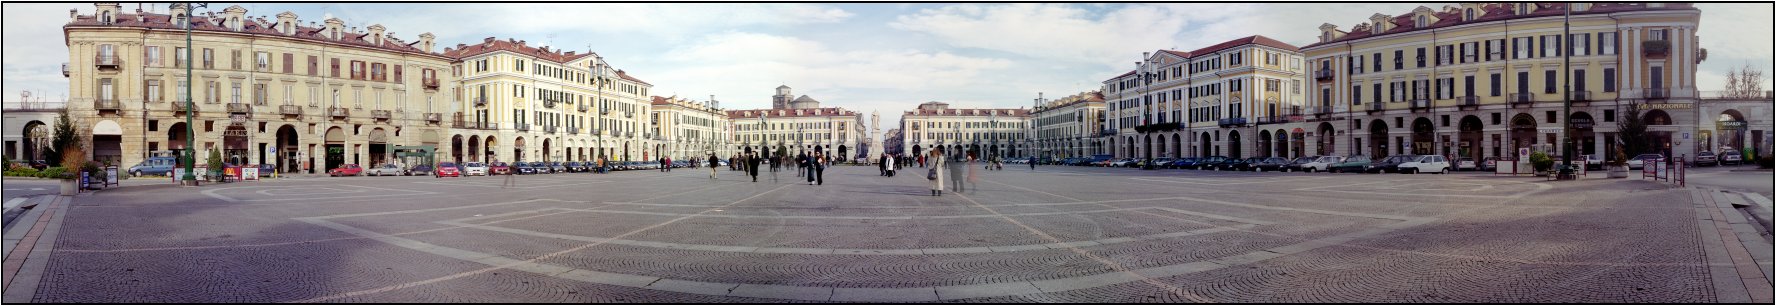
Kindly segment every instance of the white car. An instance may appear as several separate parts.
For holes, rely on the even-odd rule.
[[[1626,164],[1631,169],[1643,169],[1644,163],[1648,160],[1660,160],[1664,159],[1664,156],[1659,154],[1642,154],[1629,159]]]
[[[488,175],[488,168],[485,164],[477,162],[467,162],[462,164],[461,172],[463,176],[484,176]]]
[[[1302,172],[1327,172],[1330,165],[1343,162],[1345,158],[1340,156],[1320,156],[1311,162],[1303,163],[1300,167]]]
[[[384,164],[378,167],[367,169],[363,171],[363,175],[368,176],[399,176],[403,174],[404,170],[395,164]]]
[[[1457,159],[1455,167],[1458,170],[1475,170],[1479,169],[1478,164],[1473,158],[1469,157],[1462,157]]]
[[[1427,172],[1445,174],[1449,173],[1450,167],[1450,163],[1443,156],[1437,155],[1419,155],[1415,156],[1407,157],[1405,161],[1398,165],[1398,169],[1400,173],[1423,173]]]

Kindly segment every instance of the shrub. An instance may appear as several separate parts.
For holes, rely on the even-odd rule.
[[[68,178],[68,174],[66,168],[60,167],[49,167],[41,171],[38,171],[35,176],[41,178],[61,179]]]
[[[27,167],[11,167],[4,171],[4,176],[19,177],[37,177],[39,172],[39,171],[33,168]]]
[[[1551,170],[1554,164],[1553,160],[1547,153],[1541,152],[1535,152],[1530,155],[1529,160],[1535,170],[1539,172]]]

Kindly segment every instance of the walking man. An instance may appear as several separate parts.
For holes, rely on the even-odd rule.
[[[710,172],[709,178],[713,180],[717,178],[717,168],[719,165],[719,159],[713,153],[708,156],[708,160]]]
[[[1036,168],[1037,161],[1038,161],[1036,157],[1030,157],[1029,160],[1029,166],[1033,172]]]
[[[752,178],[752,182],[756,182],[759,174],[759,167],[761,160],[757,155],[749,153],[747,157],[746,156],[747,171]]]

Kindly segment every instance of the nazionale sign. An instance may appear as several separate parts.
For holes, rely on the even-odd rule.
[[[1640,104],[1640,110],[1667,109],[1690,109],[1694,108],[1694,104],[1686,103],[1648,103],[1644,104]]]

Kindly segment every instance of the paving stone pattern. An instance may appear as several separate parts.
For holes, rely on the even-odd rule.
[[[970,192],[931,197],[922,176],[878,177],[871,167],[832,167],[823,186],[809,186],[783,171],[782,183],[750,182],[729,171],[713,182],[697,171],[517,176],[521,188],[499,188],[505,177],[435,178],[424,177],[322,178],[224,184],[190,188],[162,185],[123,188],[78,198],[71,205],[33,302],[48,303],[589,303],[659,302],[668,303],[930,302],[1024,303],[1716,303],[1689,192],[1635,179],[1551,183],[1530,178],[1459,175],[1251,173],[1170,170],[1162,171],[1044,166],[980,172]]]

